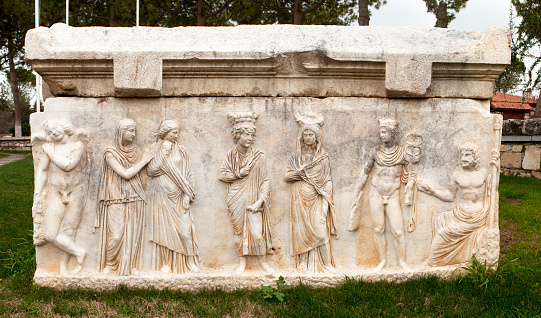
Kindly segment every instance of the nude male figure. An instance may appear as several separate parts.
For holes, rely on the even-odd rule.
[[[404,270],[411,271],[405,260],[406,253],[403,217],[399,197],[399,191],[403,175],[410,172],[410,164],[406,157],[404,148],[398,145],[395,137],[398,125],[395,119],[379,119],[379,136],[382,144],[372,149],[363,170],[357,180],[354,192],[355,200],[352,207],[352,222],[350,222],[350,231],[356,230],[359,226],[352,223],[357,209],[357,205],[363,195],[362,191],[367,181],[370,170],[375,169],[369,191],[369,205],[376,248],[381,261],[373,271],[378,271],[384,268],[387,263],[387,243],[385,235],[385,215],[387,215],[393,236],[399,264]],[[406,187],[406,204],[412,204],[409,195],[413,186],[412,180],[408,180]]]
[[[73,274],[81,271],[86,252],[84,248],[76,245],[74,241],[84,205],[85,186],[84,159],[84,144],[80,141],[74,140],[72,124],[52,121],[45,124],[44,129],[49,140],[43,144],[43,151],[45,155],[41,159],[36,169],[35,176],[35,185],[33,210],[43,211],[44,205],[44,194],[46,190],[48,198],[44,215],[45,240],[51,243],[63,251],[59,270],[62,275],[68,274],[68,263],[70,256],[76,257],[78,265]]]
[[[486,222],[490,206],[489,201],[490,197],[487,182],[488,173],[486,168],[480,166],[479,151],[478,146],[469,142],[460,145],[460,159],[461,169],[454,171],[450,179],[450,185],[448,189],[439,189],[428,180],[419,178],[417,186],[419,190],[436,197],[443,201],[456,203],[454,210],[437,213],[434,217],[436,226],[429,254],[428,262],[433,266],[440,266],[469,261],[471,257],[477,250],[477,237],[486,226]],[[498,151],[493,151],[490,164],[499,166],[499,155]]]

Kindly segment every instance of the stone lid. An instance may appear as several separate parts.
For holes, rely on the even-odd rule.
[[[42,27],[28,31],[26,38],[26,59],[48,84],[53,95],[140,97],[165,96],[301,96],[432,97],[489,99],[492,95],[493,82],[510,61],[509,32],[505,27],[491,27],[484,33],[479,33],[440,28],[390,27],[262,25],[227,27],[183,27],[171,28],[137,27],[128,28],[94,27],[78,28],[56,23],[50,28]]]

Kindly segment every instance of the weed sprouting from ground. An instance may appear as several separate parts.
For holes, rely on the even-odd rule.
[[[261,285],[261,288],[257,288],[256,291],[261,293],[263,298],[269,300],[274,299],[274,298],[281,302],[283,302],[287,292],[293,287],[289,285],[285,282],[284,276],[280,276],[278,280],[276,282],[277,288],[272,288],[274,287],[270,286]]]
[[[459,278],[459,282],[468,281],[477,286],[487,288],[491,285],[495,285],[499,282],[502,281],[509,272],[514,270],[517,259],[510,260],[498,268],[499,261],[487,265],[487,261],[481,262],[473,255],[472,259],[464,266],[461,267],[454,271],[453,276],[460,268],[465,273]]]

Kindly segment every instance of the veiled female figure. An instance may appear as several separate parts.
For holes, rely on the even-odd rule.
[[[154,157],[149,164],[147,170],[149,175],[152,179],[149,186],[150,206],[152,215],[151,238],[155,245],[154,267],[165,273],[184,273],[190,271],[199,272],[198,257],[198,248],[195,235],[195,228],[189,205],[195,198],[194,185],[194,178],[186,149],[177,143],[179,125],[174,120],[164,120],[160,125],[157,136],[158,140],[154,153]]]
[[[284,180],[291,183],[290,202],[290,210],[292,229],[292,250],[295,260],[295,265],[299,270],[314,272],[328,271],[333,273],[335,267],[332,251],[331,234],[335,234],[334,220],[335,216],[333,198],[333,189],[329,156],[321,147],[321,134],[319,124],[308,118],[301,116],[306,123],[302,123],[302,128],[298,137],[295,155],[291,158]]]
[[[133,146],[136,124],[132,119],[122,119],[115,132],[115,146],[106,148],[103,154],[101,176],[98,196],[99,200],[99,212],[96,218],[95,227],[100,227],[99,260],[99,270],[106,274],[113,273],[120,275],[138,274],[141,268],[144,219],[146,197],[140,173],[141,169],[149,162],[152,157],[149,153],[144,153]]]

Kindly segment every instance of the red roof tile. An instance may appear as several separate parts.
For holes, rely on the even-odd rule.
[[[492,99],[492,104],[496,110],[514,110],[533,111],[536,103],[538,103],[536,99],[528,99],[521,97],[523,96],[518,96],[507,94],[500,92],[495,92]]]

